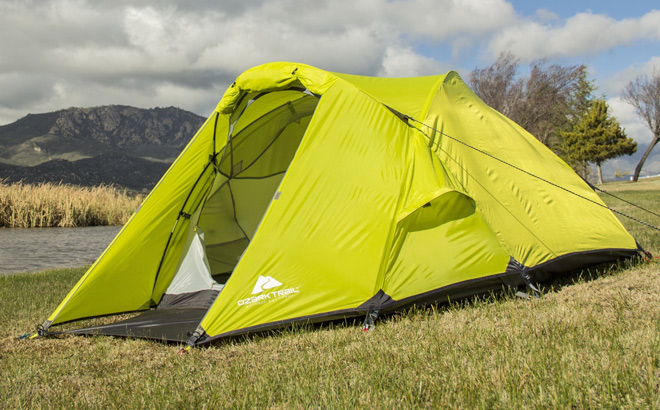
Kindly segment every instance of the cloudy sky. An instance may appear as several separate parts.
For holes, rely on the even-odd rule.
[[[453,68],[465,77],[472,69],[489,65],[501,51],[511,51],[525,64],[541,57],[558,64],[586,64],[598,87],[598,93],[606,95],[615,114],[631,136],[644,143],[651,137],[629,106],[617,98],[622,88],[637,75],[651,72],[654,65],[660,68],[660,6],[657,1],[581,0],[530,1],[526,0],[273,0],[248,1],[236,0],[149,0],[0,0],[0,124],[7,124],[30,113],[48,112],[73,106],[82,107],[121,103],[140,107],[175,106],[208,116],[228,85],[245,69],[269,61],[298,61],[333,71],[380,76],[411,76],[443,73]]]

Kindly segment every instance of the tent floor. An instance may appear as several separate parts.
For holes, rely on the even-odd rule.
[[[170,308],[168,309],[159,309],[146,311],[135,317],[106,325],[70,330],[65,333],[92,335],[103,335],[152,339],[170,342],[186,342],[194,332],[208,310],[204,308]]]

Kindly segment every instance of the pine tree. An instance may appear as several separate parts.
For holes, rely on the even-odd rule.
[[[563,142],[565,133],[574,129],[582,120],[593,104],[595,98],[592,93],[597,89],[593,81],[588,80],[586,70],[581,72],[579,79],[572,89],[569,101],[568,122],[562,125],[562,127],[557,133],[561,138],[558,155],[563,159],[579,174],[586,180],[591,176],[591,168],[588,161],[572,158],[566,150],[572,148]]]
[[[608,106],[604,99],[596,99],[580,121],[575,124],[571,131],[562,133],[565,153],[570,162],[577,164],[585,164],[592,163],[597,165],[599,183],[603,183],[601,164],[607,160],[621,156],[633,154],[637,148],[637,143],[626,135],[617,120],[608,114]]]

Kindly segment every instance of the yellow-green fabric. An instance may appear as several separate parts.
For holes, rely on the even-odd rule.
[[[566,164],[543,144],[512,121],[488,107],[467,87],[456,73],[449,73],[437,93],[423,121],[446,134],[480,150],[479,152],[442,135],[433,135],[433,150],[467,194],[476,199],[479,211],[510,255],[526,266],[535,266],[561,255],[595,249],[620,248],[636,248],[635,242],[611,211],[567,192],[571,191],[599,204],[604,204],[595,192]],[[563,190],[528,174],[534,175],[559,185]],[[493,157],[513,165],[519,169],[504,164]]]
[[[147,309],[157,304],[173,278],[193,228],[198,225],[206,235],[207,256],[214,274],[232,274],[198,328],[211,338],[293,320],[359,310],[380,292],[397,301],[456,284],[505,273],[512,258],[529,269],[571,254],[604,250],[637,250],[637,244],[595,193],[560,159],[515,123],[483,104],[453,71],[445,75],[414,78],[373,78],[327,72],[304,64],[271,63],[245,71],[228,90],[210,117],[117,237],[47,320],[54,324],[91,316]],[[530,173],[565,188],[557,188]],[[265,280],[277,286],[259,287]]]
[[[214,120],[213,115],[187,146],[179,157],[105,251],[83,276],[47,320],[56,323],[65,322],[81,318],[98,316],[121,312],[147,309],[153,304],[152,297],[156,276],[169,235],[173,229],[184,202],[189,195],[193,184],[206,163],[212,146],[212,125]],[[159,290],[166,288],[178,263],[178,258],[168,257],[161,267],[158,283]],[[169,255],[181,254],[181,246],[185,243],[187,221],[183,219],[178,222]],[[191,210],[194,201],[199,201],[200,188],[191,195]]]

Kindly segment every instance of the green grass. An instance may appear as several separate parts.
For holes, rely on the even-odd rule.
[[[82,268],[0,277],[0,402],[3,408],[342,408],[486,408],[490,409],[531,408],[556,409],[597,408],[660,408],[660,262],[642,262],[596,270],[586,270],[545,285],[542,299],[524,300],[507,294],[476,299],[448,307],[411,310],[379,321],[373,331],[363,333],[358,325],[337,323],[317,327],[303,326],[194,349],[180,356],[178,346],[147,341],[97,337],[68,337],[17,341],[17,336],[31,330],[47,317],[83,272]],[[660,255],[660,233],[623,220],[646,249]],[[658,212],[660,191],[625,191],[626,198]],[[634,216],[642,219],[643,213],[636,209],[628,210]],[[644,216],[644,220],[658,225],[660,221]],[[627,207],[608,200],[615,208]]]
[[[599,185],[598,187],[618,197],[652,212],[656,214],[660,215],[660,178],[649,178],[637,183],[623,182],[616,182]],[[647,250],[653,253],[657,256],[660,255],[660,231],[652,229],[624,216],[618,215],[620,220],[633,237]],[[621,212],[655,227],[660,227],[660,217],[651,214],[611,196],[606,194],[600,194],[605,203],[613,209]]]

